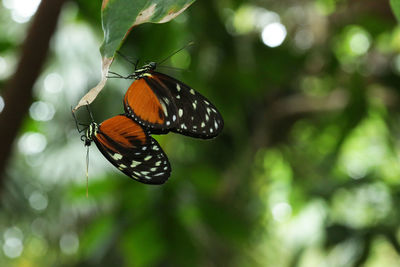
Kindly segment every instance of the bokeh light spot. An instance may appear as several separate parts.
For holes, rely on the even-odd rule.
[[[296,47],[302,50],[306,50],[312,47],[312,46],[314,42],[314,37],[312,31],[303,29],[304,30],[300,30],[295,34],[294,39]]]
[[[361,32],[357,32],[351,36],[349,42],[350,48],[353,53],[357,55],[361,55],[366,53],[368,50],[370,46],[370,42],[369,39],[365,33]]]
[[[11,14],[12,18],[15,22],[22,23],[29,21],[29,20],[36,12],[41,0],[3,0],[3,5],[7,8],[11,10]]]
[[[65,254],[73,254],[77,252],[79,247],[79,240],[76,234],[74,233],[69,233],[63,235],[60,240],[60,245],[61,251]]]
[[[18,143],[19,149],[21,152],[28,155],[35,154],[42,152],[46,147],[47,143],[46,137],[42,134],[35,132],[27,132],[21,137]]]
[[[42,236],[45,233],[48,226],[48,221],[47,223],[46,219],[39,217],[40,218],[36,218],[31,224],[31,227],[32,233],[38,236]]]
[[[4,76],[6,73],[7,68],[7,64],[6,60],[2,57],[0,55],[0,78]]]
[[[59,74],[55,73],[51,73],[47,75],[44,81],[44,87],[46,92],[51,93],[58,93],[62,91],[64,82],[62,77]]]
[[[55,110],[52,104],[40,101],[37,101],[32,104],[29,110],[29,111],[31,118],[37,121],[48,121],[52,119],[54,115],[55,111]]]
[[[2,112],[3,108],[4,110],[5,104],[4,99],[0,96],[0,112]]]
[[[29,203],[32,208],[36,210],[41,211],[47,208],[48,202],[48,200],[47,196],[37,191],[36,191],[32,193],[29,198]]]
[[[23,244],[22,242],[23,238],[23,234],[21,230],[17,227],[12,227],[7,229],[4,233],[4,238],[5,242],[3,244],[3,251],[6,256],[10,258],[15,258],[19,257],[22,253],[23,249]]]
[[[272,210],[272,214],[274,219],[279,222],[282,222],[290,218],[292,212],[292,208],[291,207],[288,203],[284,202],[274,205]]]
[[[3,245],[3,251],[6,256],[10,258],[16,258],[20,256],[23,250],[23,245],[20,239],[11,237],[5,240],[5,242]]]
[[[270,47],[276,47],[282,44],[286,37],[287,33],[286,29],[284,25],[278,22],[274,23],[273,23],[266,25],[262,31],[261,36],[261,37],[264,44]]]

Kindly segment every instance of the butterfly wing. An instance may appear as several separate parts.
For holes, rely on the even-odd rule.
[[[158,143],[155,139],[145,133],[141,126],[129,118],[123,115],[118,115],[107,120],[100,124],[94,135],[93,139],[101,153],[116,167],[126,175],[140,182],[147,184],[162,184],[169,178],[171,170],[170,164],[167,157]]]
[[[175,126],[178,122],[172,120],[173,116],[176,112],[176,106],[170,100],[172,96],[170,94],[168,89],[163,86],[152,86],[148,83],[149,79],[139,78],[133,82],[126,92],[124,99],[124,106],[126,113],[131,115],[133,119],[143,126],[152,129],[154,133],[159,133],[168,132],[168,129]],[[151,75],[147,73],[143,75]]]
[[[194,137],[207,139],[217,136],[222,130],[224,123],[221,115],[210,101],[190,87],[183,83],[167,75],[157,72],[151,71],[142,77],[134,81],[126,93],[124,100],[125,109],[130,116],[143,125],[150,128],[153,133],[162,133],[172,131],[185,135]],[[148,120],[143,118],[154,118],[158,115],[163,118],[162,123],[152,120]],[[147,97],[143,95],[150,93]]]

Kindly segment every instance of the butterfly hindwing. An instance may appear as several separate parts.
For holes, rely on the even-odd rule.
[[[177,108],[177,115],[178,125],[173,131],[186,135],[195,137],[206,138],[204,139],[215,137],[222,131],[224,123],[221,115],[210,101],[199,93],[185,84],[171,77],[161,73],[156,72],[156,78],[168,88],[175,99],[175,104]]]
[[[212,138],[216,136],[221,132],[224,123],[222,117],[215,107],[209,100],[185,84],[167,75],[154,71],[150,71],[133,82],[126,94],[124,100],[125,111],[135,120],[139,123],[149,128],[152,133],[165,133],[169,131],[177,132],[181,134],[204,139]],[[154,118],[158,115],[163,118],[161,123],[146,118]],[[142,97],[146,92],[150,92],[150,96]],[[146,109],[140,108],[146,106]]]
[[[93,139],[102,154],[116,167],[126,175],[140,182],[148,184],[162,184],[170,177],[171,168],[167,157],[160,146],[155,139],[145,133],[141,126],[129,118],[123,115],[119,115],[105,121],[98,126],[98,130],[95,133]]]

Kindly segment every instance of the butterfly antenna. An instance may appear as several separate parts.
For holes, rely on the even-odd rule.
[[[88,175],[89,159],[89,146],[87,146],[86,162],[86,196],[88,199]]]
[[[136,69],[139,60],[138,60],[135,62],[133,61],[121,52],[119,51],[117,51],[118,54],[128,62],[134,65]]]
[[[159,65],[161,64],[170,58],[174,55],[178,53],[183,50],[192,45],[194,45],[194,42],[192,41],[190,42],[184,46],[174,52],[165,58],[161,61],[156,64]]]
[[[169,66],[158,66],[158,68],[169,69],[175,71],[191,71],[186,69],[180,68]]]
[[[87,125],[79,123],[77,119],[74,110],[73,112],[73,108],[71,105],[71,112],[75,122],[77,130],[78,130],[78,133],[80,133],[86,129],[79,129],[79,125],[83,126],[87,126]]]

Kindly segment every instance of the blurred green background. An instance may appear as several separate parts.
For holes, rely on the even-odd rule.
[[[160,61],[192,40],[196,44],[176,54],[164,65],[184,70],[178,71],[159,66],[159,70],[182,80],[210,99],[221,112],[225,121],[224,131],[216,139],[205,141],[174,134],[156,137],[169,157],[173,170],[169,181],[163,186],[142,185],[123,175],[104,158],[94,145],[90,148],[89,198],[86,198],[85,162],[86,150],[77,133],[70,110],[86,92],[101,79],[99,47],[102,41],[100,11],[101,1],[70,0],[63,6],[56,31],[51,40],[47,60],[33,88],[34,100],[17,135],[2,178],[0,192],[0,266],[195,266],[400,266],[400,214],[398,208],[400,201],[400,111],[400,30],[387,1],[357,0],[246,1],[236,0],[200,0],[173,21],[165,24],[145,24],[134,29],[121,49],[122,53],[141,62]],[[0,113],[4,106],[3,89],[12,76],[20,57],[21,46],[40,0],[2,0],[0,6]],[[123,112],[122,98],[131,81],[112,79],[91,106],[97,123]],[[134,67],[118,56],[110,69],[124,75],[132,72]],[[88,121],[87,110],[82,109],[77,113],[80,121]],[[0,131],[7,131],[7,125],[0,125]]]

